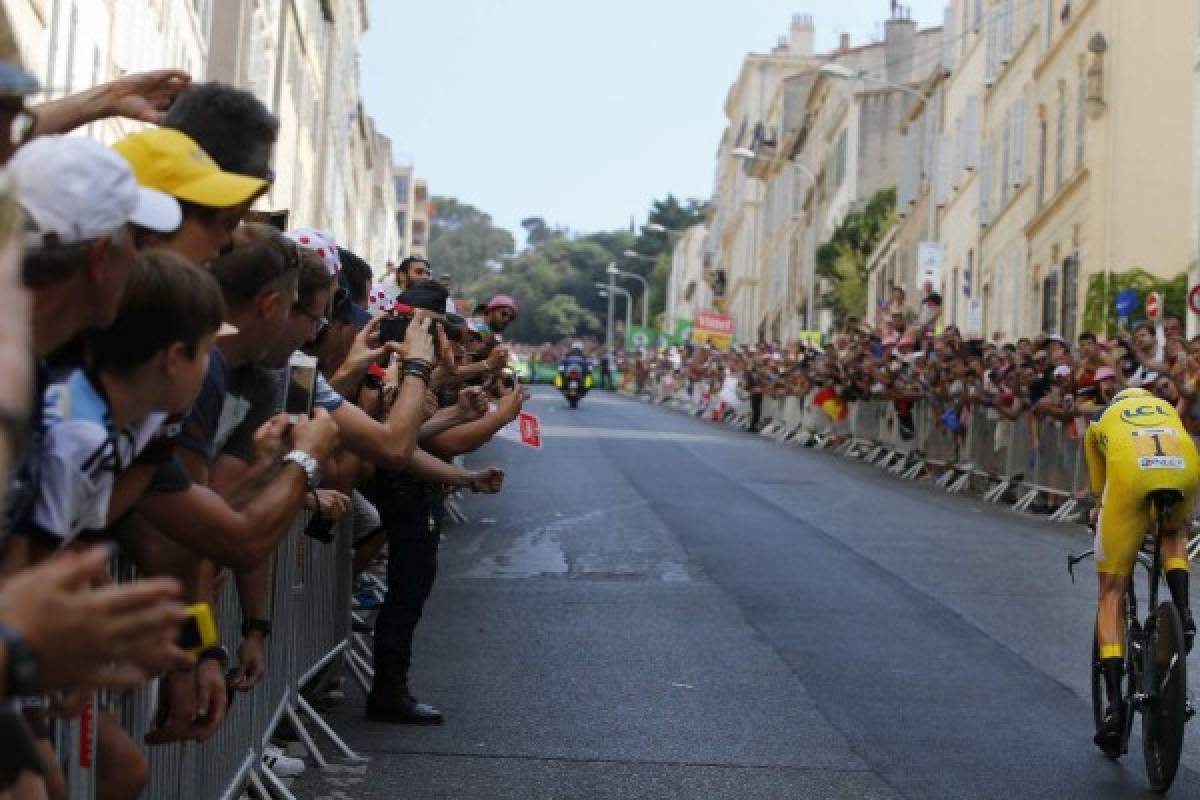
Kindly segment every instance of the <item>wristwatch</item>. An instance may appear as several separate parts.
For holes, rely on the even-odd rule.
[[[281,459],[284,464],[291,462],[296,463],[305,473],[306,483],[308,490],[314,490],[319,486],[321,478],[321,471],[319,462],[307,453],[301,450],[292,450]]]
[[[36,694],[35,685],[40,670],[38,658],[17,630],[9,626],[0,624],[0,639],[4,644],[6,656],[6,672],[7,678],[6,695],[10,697],[31,696]]]
[[[256,631],[262,634],[264,639],[271,635],[271,621],[261,618],[248,618],[243,621],[241,630],[243,638],[247,637],[250,633]]]
[[[197,663],[210,659],[215,660],[224,668],[228,666],[230,658],[229,652],[224,646],[218,645],[203,650],[199,655]]]

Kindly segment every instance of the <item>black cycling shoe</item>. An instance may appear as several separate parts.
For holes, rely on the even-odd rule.
[[[1190,608],[1184,608],[1181,613],[1186,652],[1190,654],[1196,634],[1196,625]]]
[[[1100,728],[1095,735],[1093,741],[1109,759],[1118,759],[1121,754],[1122,739],[1124,728],[1123,714],[1119,708],[1109,707],[1106,711]]]

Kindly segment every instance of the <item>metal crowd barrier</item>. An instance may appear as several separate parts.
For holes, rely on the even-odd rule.
[[[302,511],[273,555],[271,622],[265,678],[249,692],[235,692],[225,718],[208,741],[144,747],[143,736],[153,728],[153,715],[157,702],[157,681],[135,692],[102,694],[80,717],[58,727],[57,749],[67,782],[67,796],[73,800],[92,800],[95,796],[95,709],[108,708],[150,761],[150,779],[143,797],[153,800],[233,800],[249,783],[262,798],[276,797],[293,800],[294,796],[274,773],[261,766],[263,750],[279,723],[286,717],[320,768],[328,765],[308,728],[315,725],[348,762],[362,761],[317,714],[300,694],[300,688],[344,654],[350,633],[352,581],[352,520],[348,514],[339,521],[333,543],[321,543],[302,534],[311,515]],[[217,601],[220,642],[233,650],[241,640],[240,621],[242,617],[233,577],[225,577]],[[133,568],[121,562],[114,571],[118,580],[132,580]]]
[[[834,420],[814,403],[815,390],[804,396],[764,397],[762,418],[769,421],[759,433],[781,442],[820,449],[833,446],[844,456],[868,462],[908,480],[927,480],[950,492],[972,491],[992,503],[1005,503],[1020,511],[1037,510],[1064,521],[1079,511],[1079,501],[1087,491],[1087,472],[1083,449],[1084,422],[1078,417],[1067,420],[1032,416],[1026,411],[1013,420],[977,403],[948,405],[924,400],[910,402],[906,414],[899,411],[902,404],[889,400],[869,400],[850,403],[845,420]],[[701,398],[706,396],[707,382],[697,382],[689,395],[686,381],[678,381],[671,391],[651,387],[664,404],[690,412],[711,411],[719,401],[714,386],[706,409]],[[746,428],[750,416],[748,402],[744,402],[723,421]]]

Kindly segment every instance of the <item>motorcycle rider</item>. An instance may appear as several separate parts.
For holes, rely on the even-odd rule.
[[[559,375],[564,375],[573,367],[578,368],[581,374],[586,376],[590,374],[592,366],[590,361],[585,357],[583,344],[578,341],[574,341],[571,345],[567,354],[558,366]]]
[[[566,396],[572,408],[575,408],[580,399],[592,387],[591,362],[585,358],[582,343],[577,341],[572,343],[567,355],[559,364],[556,385]]]

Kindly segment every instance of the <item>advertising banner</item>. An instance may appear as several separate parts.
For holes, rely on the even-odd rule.
[[[734,319],[730,316],[707,311],[697,313],[694,322],[692,340],[697,344],[708,344],[717,348],[729,348],[732,343],[734,327]]]

